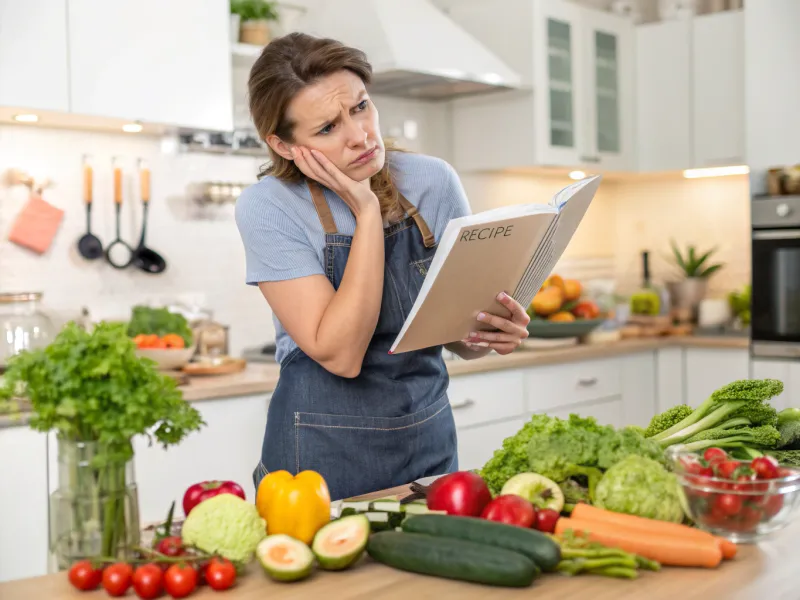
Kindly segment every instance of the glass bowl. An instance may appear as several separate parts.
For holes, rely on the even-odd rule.
[[[675,450],[669,453],[674,472],[680,485],[681,499],[684,510],[699,528],[737,543],[753,543],[761,540],[791,523],[800,504],[800,469],[781,465],[781,478],[738,481],[699,474],[691,466],[702,458],[698,453]],[[744,464],[748,461],[737,461]]]

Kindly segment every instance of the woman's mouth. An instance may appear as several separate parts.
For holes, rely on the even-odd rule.
[[[370,150],[364,153],[351,163],[353,165],[359,165],[368,162],[376,155],[378,150],[378,145]]]

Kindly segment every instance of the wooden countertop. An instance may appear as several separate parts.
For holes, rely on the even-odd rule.
[[[254,561],[235,587],[223,596],[204,587],[190,597],[199,600],[233,600],[292,599],[325,597],[339,600],[356,599],[459,598],[465,600],[541,598],[567,600],[672,600],[676,599],[729,600],[765,598],[772,600],[794,600],[800,596],[800,581],[797,576],[794,557],[800,552],[800,520],[796,522],[759,545],[742,545],[736,558],[715,569],[693,569],[663,568],[659,573],[643,572],[639,579],[631,581],[595,576],[582,575],[571,578],[556,574],[543,575],[529,588],[515,589],[490,587],[413,574],[389,568],[365,558],[351,570],[338,573],[315,572],[308,580],[291,584],[276,583],[268,579]],[[72,589],[64,573],[0,584],[0,597],[4,600],[27,600],[38,598],[53,600],[88,600],[107,597],[103,590],[89,594]],[[406,492],[406,486],[369,495],[373,497]],[[130,590],[126,597],[135,597]]]
[[[449,374],[455,376],[488,372],[512,368],[522,368],[567,363],[648,351],[669,347],[686,347],[732,349],[746,349],[750,343],[747,337],[687,337],[640,338],[605,343],[585,344],[536,350],[522,349],[508,356],[492,355],[471,361],[451,360],[446,361]],[[181,386],[184,398],[190,403],[223,398],[271,393],[278,383],[279,365],[272,363],[250,363],[243,372],[228,375],[192,377],[189,383]],[[0,414],[0,428],[26,424],[25,415],[18,419]]]

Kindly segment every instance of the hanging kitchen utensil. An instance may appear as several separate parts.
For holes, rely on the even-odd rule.
[[[145,240],[150,198],[150,171],[140,162],[140,184],[142,207],[142,226],[140,239],[137,248],[134,250],[132,260],[133,265],[146,272],[153,274],[157,274],[163,272],[166,268],[166,262],[162,256],[153,250],[145,246]]]
[[[117,161],[115,161],[113,173],[116,228],[116,237],[106,249],[105,254],[107,262],[117,269],[123,269],[129,266],[132,261],[133,253],[133,249],[121,237],[120,227],[122,202],[123,197],[122,190],[122,170]]]
[[[103,256],[103,248],[100,239],[91,232],[91,213],[93,198],[93,170],[86,157],[84,160],[84,198],[86,214],[86,233],[78,240],[78,249],[81,256],[88,260],[95,260]]]

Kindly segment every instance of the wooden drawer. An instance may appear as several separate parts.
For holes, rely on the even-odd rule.
[[[517,369],[498,372],[455,376],[451,378],[448,393],[457,428],[466,427],[522,415],[525,411],[524,400],[523,373]]]
[[[511,420],[484,425],[458,431],[458,453],[460,470],[465,470],[481,468],[492,456],[494,452],[502,447],[503,440],[516,434],[527,422],[528,418],[516,418]]]
[[[619,358],[595,360],[561,365],[547,366],[526,370],[524,375],[527,400],[526,409],[530,412],[543,412],[549,409],[621,395],[621,371]]]
[[[616,428],[622,427],[626,425],[624,415],[624,407],[621,395],[606,399],[581,405],[547,410],[542,412],[550,416],[567,419],[572,412],[582,417],[594,417],[600,425],[610,425]]]

